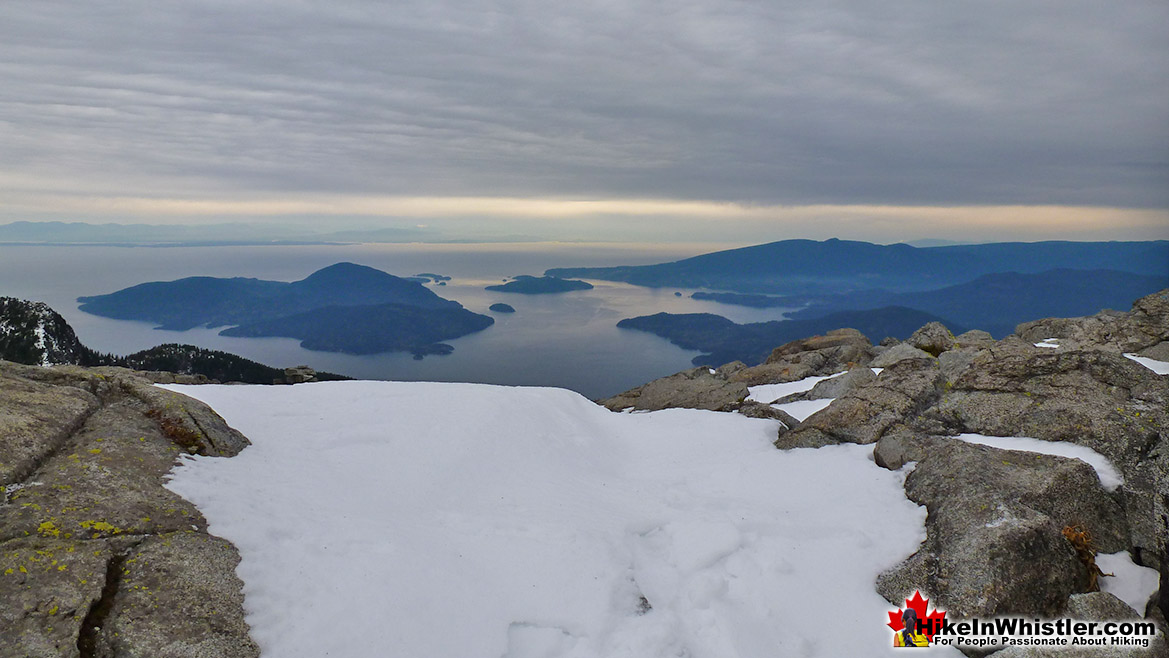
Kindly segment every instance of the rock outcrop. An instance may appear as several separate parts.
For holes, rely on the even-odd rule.
[[[740,369],[732,375],[731,379],[750,385],[790,382],[808,377],[834,374],[848,369],[856,365],[867,365],[873,356],[872,344],[864,335],[853,329],[846,328],[829,331],[825,335],[792,341],[774,349],[764,363],[757,366]]]
[[[912,334],[905,342],[907,344],[923,351],[935,357],[948,350],[960,347],[956,338],[942,323],[932,322],[925,325]]]
[[[890,366],[898,362],[910,359],[926,359],[930,357],[930,354],[914,346],[907,343],[899,343],[884,350],[869,362],[869,366],[876,368],[882,368]]]
[[[751,368],[738,366],[691,376],[754,385],[788,382],[865,365],[781,401],[835,398],[830,405],[800,422],[783,422],[775,445],[780,448],[812,448],[844,442],[873,445],[876,465],[895,470],[916,463],[906,480],[907,497],[927,507],[926,540],[917,552],[879,577],[878,590],[891,602],[900,602],[917,589],[928,591],[940,607],[960,617],[1012,613],[1031,615],[1147,615],[1163,626],[1169,606],[1169,587],[1163,587],[1146,609],[1131,611],[1109,595],[1088,592],[1095,577],[1063,530],[1087,530],[1094,548],[1106,553],[1127,551],[1136,563],[1161,570],[1161,583],[1169,583],[1169,376],[1158,374],[1123,355],[1132,352],[1160,360],[1169,360],[1169,289],[1139,299],[1128,313],[1107,311],[1087,318],[1047,319],[1020,325],[1016,334],[998,342],[984,332],[970,331],[956,337],[939,323],[928,324],[904,342],[874,346],[854,331],[842,330],[778,347],[765,364]],[[1077,444],[1099,452],[1119,470],[1124,480],[1115,491],[1106,489],[1093,469],[1080,460],[975,445],[951,437],[963,433],[1026,437]],[[1169,656],[1163,636],[1151,648],[1132,655]],[[701,407],[747,412],[742,402]],[[1014,649],[997,655],[1045,656],[1049,653]],[[1038,347],[1033,343],[1058,338],[1058,348]],[[754,417],[770,417],[756,403],[749,403]],[[877,377],[869,375],[869,367],[884,368]]]
[[[658,410],[668,408],[690,408],[720,411],[741,411],[747,415],[780,419],[784,425],[784,430],[793,428],[800,423],[785,413],[763,409],[761,405],[746,400],[749,386],[795,381],[810,376],[835,374],[869,362],[873,355],[872,345],[866,337],[853,329],[837,329],[824,335],[793,341],[775,349],[765,363],[750,368],[737,361],[716,368],[698,367],[656,380],[598,402],[612,410]],[[853,387],[869,373],[858,373],[830,386]]]
[[[1054,441],[1065,441],[1089,447],[1107,457],[1121,472],[1125,480],[1122,490],[1131,521],[1132,543],[1145,563],[1156,566],[1163,554],[1165,537],[1164,522],[1158,522],[1157,508],[1164,505],[1169,467],[1169,379],[1113,352],[1102,350],[1043,350],[1019,341],[1007,341],[980,353],[937,402],[912,422],[924,431],[939,434],[970,432],[999,436],[1025,436]]]
[[[1014,333],[1025,341],[1036,342],[1052,338],[1060,339],[1061,344],[1070,347],[1086,346],[1092,349],[1119,352],[1136,352],[1169,340],[1169,288],[1145,297],[1135,302],[1130,312],[1104,311],[1093,316],[1080,318],[1051,318],[1020,324]]]
[[[885,368],[878,377],[833,402],[830,406],[806,419],[799,428],[780,437],[776,445],[781,448],[814,447],[845,442],[865,444],[874,443],[891,427],[923,413],[941,397],[945,381],[934,358],[901,360]]]
[[[929,592],[957,617],[977,617],[1014,613],[1052,616],[1062,611],[1070,594],[1086,590],[1089,577],[1086,566],[1078,560],[1073,547],[1061,535],[1062,527],[1078,525],[1090,529],[1097,547],[1104,552],[1121,551],[1127,546],[1125,515],[1119,504],[1105,492],[1091,467],[1078,460],[1026,452],[1002,450],[946,438],[921,437],[923,457],[906,479],[906,496],[928,508],[927,539],[917,553],[878,579],[878,589],[888,600],[904,599],[918,589]]]
[[[729,375],[743,367],[741,363],[736,362],[717,369],[698,367],[659,379],[599,402],[611,410],[620,411],[628,408],[651,411],[669,408],[690,408],[717,411],[734,411],[740,407],[748,395],[748,384],[730,379]]]
[[[163,478],[181,454],[228,456],[238,453],[249,442],[201,402],[155,387],[134,372],[118,368],[33,367],[0,361],[0,484],[0,601],[0,656],[208,656],[239,657],[259,655],[243,621],[241,584],[233,572],[239,556],[232,545],[207,533],[205,520],[194,506],[163,487]]]

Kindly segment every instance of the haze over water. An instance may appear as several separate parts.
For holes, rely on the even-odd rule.
[[[690,299],[689,290],[646,288],[594,280],[594,290],[548,295],[524,295],[485,291],[484,287],[519,274],[539,274],[552,267],[650,264],[678,259],[718,249],[726,245],[650,244],[495,243],[491,244],[379,244],[287,246],[181,247],[164,248],[0,246],[0,294],[46,302],[66,318],[84,344],[99,351],[125,354],[173,341],[228,351],[278,368],[302,364],[363,379],[450,381],[565,387],[596,399],[687,368],[697,352],[683,350],[654,335],[615,327],[620,319],[664,311],[674,313],[711,312],[742,323],[782,318],[783,309],[753,309]],[[495,324],[484,331],[447,342],[455,347],[454,354],[416,360],[407,352],[360,356],[303,350],[297,340],[280,338],[233,338],[218,336],[218,328],[176,332],[155,330],[147,323],[106,319],[79,311],[76,297],[106,293],[149,281],[167,281],[190,276],[247,277],[287,281],[302,279],[320,268],[342,261],[361,263],[402,277],[428,272],[454,277],[446,286],[430,286],[438,294],[495,319]],[[512,305],[516,314],[497,314],[486,310],[495,301]]]

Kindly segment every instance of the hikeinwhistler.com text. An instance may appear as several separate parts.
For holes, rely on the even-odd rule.
[[[1158,633],[1155,623],[1144,621],[1091,621],[1066,618],[1046,620],[1017,617],[998,617],[990,619],[976,619],[951,621],[947,619],[918,622],[923,629],[934,634],[933,644],[937,646],[992,647],[998,646],[1141,647],[1148,648]]]

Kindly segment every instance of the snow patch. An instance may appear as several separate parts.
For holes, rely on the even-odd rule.
[[[770,406],[784,411],[797,420],[802,422],[812,415],[828,407],[834,400],[834,398],[827,398],[823,399],[798,401],[780,404],[774,404]]]
[[[1024,451],[1063,457],[1078,459],[1090,465],[1096,472],[1103,487],[1109,491],[1115,491],[1123,482],[1123,476],[1107,458],[1090,448],[1067,442],[1048,441],[1026,437],[995,437],[972,433],[965,433],[954,437],[967,442],[984,445],[1000,449]]]
[[[265,656],[467,656],[620,658],[896,655],[884,621],[890,605],[874,592],[875,576],[915,551],[924,537],[925,510],[904,497],[904,474],[877,468],[870,460],[871,446],[843,445],[811,450],[774,450],[775,422],[700,410],[672,409],[643,414],[614,414],[569,391],[462,384],[329,381],[295,386],[165,386],[205,401],[254,443],[233,459],[190,457],[178,464],[168,486],[200,507],[214,533],[233,541],[243,556],[237,571],[245,583],[248,623]],[[847,622],[832,632],[823,632],[825,615]]]
[[[41,351],[41,366],[48,366],[52,365],[49,356],[49,352],[46,343],[46,334],[43,320],[38,320],[33,332],[36,337],[35,346]]]
[[[1157,570],[1135,564],[1126,551],[1112,554],[1098,554],[1096,558],[1097,564],[1104,573],[1113,573],[1115,577],[1103,577],[1099,580],[1102,591],[1109,592],[1132,607],[1143,616],[1147,602],[1154,592],[1158,589],[1160,576]]]
[[[1035,347],[1044,348],[1056,349],[1060,348],[1059,339],[1055,338],[1048,338],[1034,344]]]
[[[1146,357],[1140,356],[1130,353],[1125,353],[1124,356],[1140,364],[1159,375],[1169,375],[1169,362],[1161,361]]]
[[[746,399],[764,403],[770,403],[786,396],[811,390],[817,383],[843,375],[847,371],[827,376],[814,376],[791,382],[775,384],[760,385],[748,387],[749,395]]]

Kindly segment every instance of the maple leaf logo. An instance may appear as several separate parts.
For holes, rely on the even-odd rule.
[[[920,623],[921,632],[931,643],[936,632],[941,629],[941,623],[945,618],[946,612],[935,609],[927,615],[927,609],[929,600],[922,597],[919,590],[914,595],[911,599],[906,599],[906,608],[914,610]],[[889,619],[888,626],[895,632],[899,632],[904,629],[903,616],[904,609],[888,612]]]

